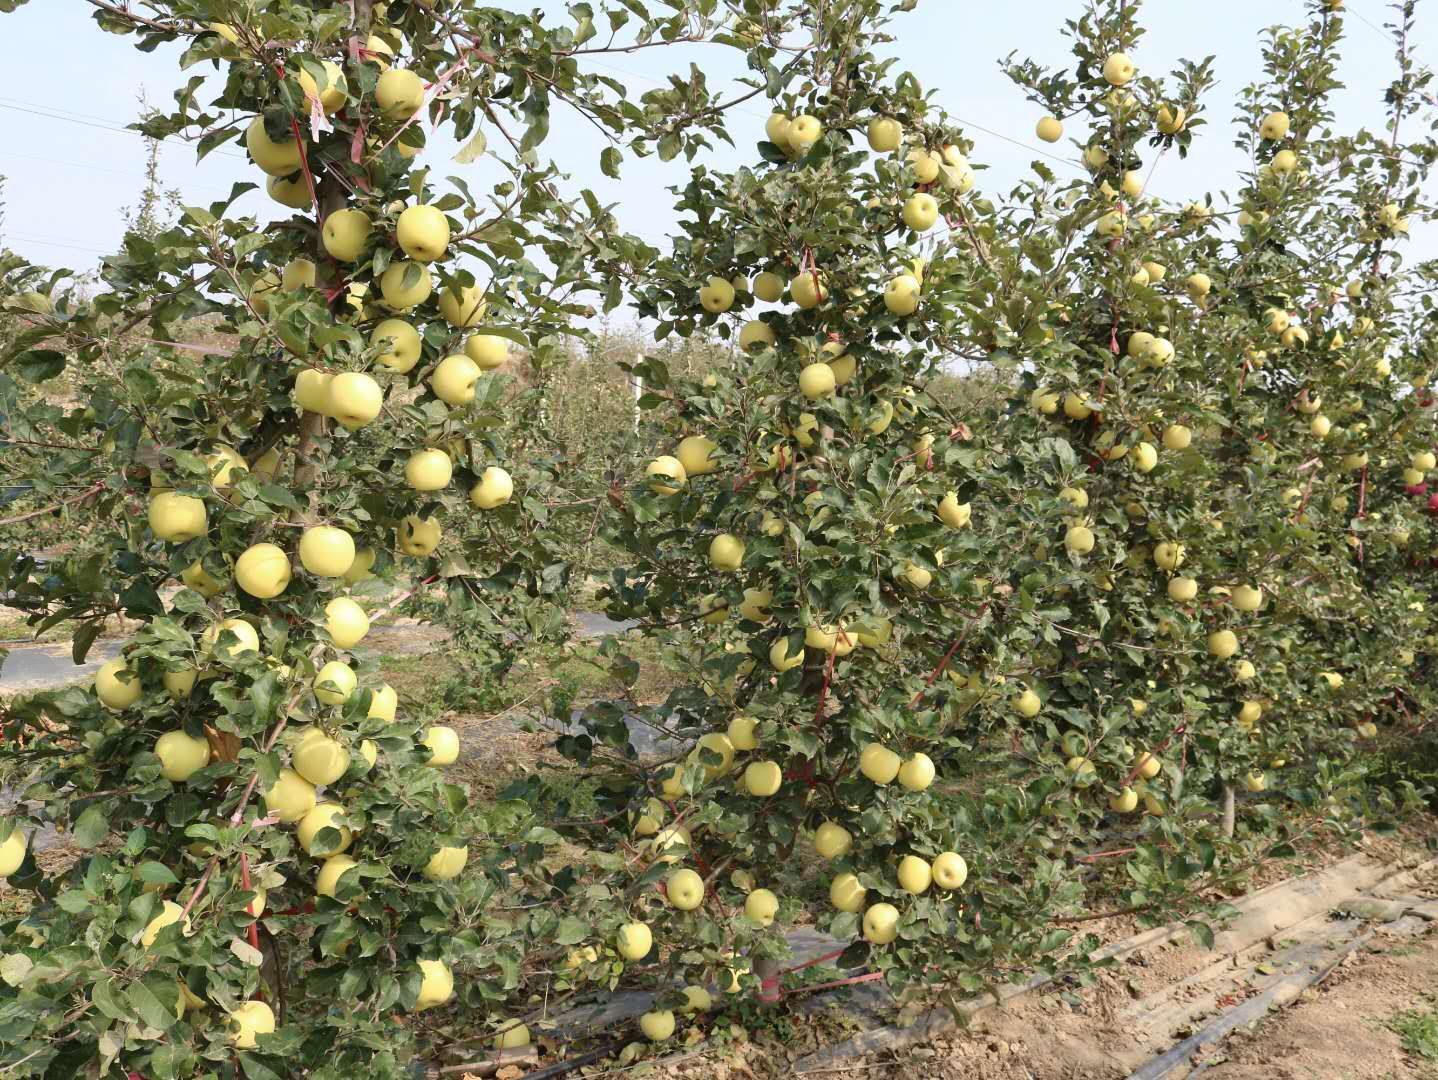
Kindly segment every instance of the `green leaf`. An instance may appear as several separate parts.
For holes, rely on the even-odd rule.
[[[108,812],[99,805],[93,805],[84,811],[75,823],[73,831],[73,842],[82,849],[89,850],[98,845],[111,831]]]
[[[618,179],[620,175],[620,168],[622,161],[622,153],[616,148],[611,146],[603,149],[600,155],[600,167],[603,174],[608,177]]]
[[[478,129],[455,155],[453,160],[460,164],[471,164],[485,153],[487,148],[487,138],[482,130]]]
[[[139,865],[137,871],[141,881],[147,884],[161,884],[168,885],[178,883],[178,878],[169,867],[157,861],[147,860]]]
[[[1185,924],[1189,929],[1195,941],[1205,949],[1212,949],[1214,945],[1214,932],[1208,923],[1197,920],[1189,920]]]
[[[76,631],[72,644],[71,654],[73,664],[82,665],[91,646],[103,628],[103,622],[97,621],[85,623]]]
[[[171,980],[167,987],[151,986],[149,981],[136,982],[129,987],[126,998],[140,1018],[148,1025],[159,1030],[166,1030],[177,1022],[178,986]],[[170,998],[168,1003],[160,998],[167,990]]]
[[[64,370],[66,363],[66,354],[52,350],[27,350],[16,355],[12,362],[18,372],[20,378],[31,383],[41,383],[58,375]]]

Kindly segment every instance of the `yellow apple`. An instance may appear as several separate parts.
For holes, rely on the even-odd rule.
[[[1250,700],[1243,702],[1237,714],[1238,723],[1251,726],[1259,720],[1262,714],[1262,705],[1256,701]]]
[[[1120,794],[1109,799],[1109,806],[1112,811],[1120,813],[1129,813],[1135,810],[1138,804],[1138,794],[1130,787],[1124,787]]]
[[[1058,141],[1063,136],[1063,124],[1058,118],[1051,116],[1045,116],[1037,122],[1035,131],[1038,138],[1044,142],[1053,143]]]
[[[932,868],[926,860],[914,855],[908,855],[901,860],[897,869],[897,879],[901,888],[915,895],[919,895],[927,891],[932,881]]]
[[[358,865],[357,861],[345,854],[335,854],[325,859],[317,875],[315,891],[317,895],[334,898],[341,879],[344,874]]]
[[[384,402],[383,391],[370,375],[360,372],[344,372],[333,377],[329,384],[328,404],[330,414],[350,431],[357,430],[375,419],[382,410]]]
[[[470,403],[475,398],[475,385],[481,374],[480,366],[466,355],[450,355],[439,362],[431,376],[430,385],[436,397],[453,407]]]
[[[793,150],[800,153],[807,151],[822,136],[823,130],[821,122],[815,116],[803,114],[791,120],[786,133],[786,141]]]
[[[176,902],[167,900],[163,904],[160,912],[152,918],[146,926],[141,936],[140,942],[143,948],[148,949],[153,946],[161,930],[166,927],[180,923],[183,912],[182,906]],[[191,921],[186,915],[180,931],[188,937],[192,930]]]
[[[489,510],[501,506],[510,501],[513,493],[513,482],[507,470],[494,466],[485,468],[480,479],[470,491],[470,501],[480,509]]]
[[[452,727],[438,725],[429,727],[422,742],[430,751],[429,766],[444,766],[452,764],[459,759],[459,740],[457,732]]]
[[[640,960],[650,952],[653,942],[652,933],[646,924],[635,921],[621,926],[617,935],[616,948],[622,958],[633,961]]]
[[[861,886],[856,876],[851,873],[843,873],[835,877],[830,887],[830,902],[837,910],[853,913],[857,913],[863,905],[866,895],[866,889]]]
[[[1209,634],[1207,640],[1207,647],[1210,655],[1220,659],[1226,659],[1231,657],[1236,653],[1238,646],[1238,639],[1232,630],[1220,630]]]
[[[378,718],[388,722],[394,722],[397,711],[397,695],[394,689],[386,683],[379,688],[373,691],[367,715],[370,718]]]
[[[1172,135],[1181,132],[1186,125],[1187,115],[1183,107],[1163,105],[1157,110],[1155,118],[1157,128],[1161,133]]]
[[[699,291],[699,302],[706,311],[715,314],[726,312],[732,307],[735,297],[735,289],[728,280],[719,276],[711,276]]]
[[[660,1042],[668,1039],[673,1035],[675,1028],[675,1018],[673,1012],[669,1010],[652,1010],[642,1014],[640,1018],[640,1028],[645,1037],[654,1042]]]
[[[958,503],[956,493],[950,490],[938,505],[937,512],[940,519],[948,526],[956,529],[965,527],[970,523],[972,510],[970,503]]]
[[[384,304],[393,311],[407,311],[425,302],[433,293],[433,280],[427,267],[423,263],[407,260],[396,260],[389,265],[380,277],[380,289]]]
[[[203,500],[171,491],[163,491],[153,496],[149,501],[148,522],[151,530],[158,539],[182,544],[205,533],[207,526],[207,510]]]
[[[1161,760],[1149,753],[1144,753],[1139,757],[1138,766],[1138,775],[1146,779],[1152,779],[1158,775],[1162,768]]]
[[[1190,429],[1180,424],[1173,424],[1165,427],[1162,438],[1165,448],[1174,451],[1181,451],[1188,448],[1191,443],[1192,433]]]
[[[424,875],[433,882],[446,882],[457,877],[469,859],[469,847],[441,847],[424,866]]]
[[[319,102],[324,113],[328,115],[337,111],[347,102],[346,85],[342,69],[335,61],[325,60],[321,62],[325,78],[325,85],[322,91],[313,76],[306,70],[302,69],[298,72],[297,80],[301,88],[308,97]]]
[[[862,774],[876,784],[887,785],[897,777],[901,764],[899,755],[878,743],[869,743],[861,753],[859,765]]]
[[[931,759],[923,753],[916,753],[901,765],[897,777],[901,786],[910,791],[917,792],[927,789],[935,778],[935,767]]]
[[[777,763],[770,761],[750,762],[743,775],[744,787],[749,794],[758,797],[768,797],[774,795],[780,788],[783,777],[782,770]]]
[[[442,533],[440,524],[436,518],[422,518],[412,514],[405,517],[401,522],[398,529],[398,545],[404,554],[417,557],[427,557],[437,549]]]
[[[687,476],[697,476],[714,472],[719,464],[716,458],[717,444],[705,437],[696,435],[681,440],[676,449],[675,456],[683,468]]]
[[[739,334],[739,347],[746,352],[752,352],[757,347],[772,347],[775,343],[776,339],[774,331],[768,324],[758,320],[753,320],[744,324]]]
[[[952,891],[962,887],[968,877],[968,870],[965,860],[957,852],[945,851],[935,858],[932,865],[932,877],[934,884],[944,891]]]
[[[527,1026],[522,1023],[516,1023],[506,1028],[495,1037],[494,1045],[497,1050],[516,1049],[528,1046],[531,1042],[531,1034]]]
[[[167,671],[162,676],[162,683],[172,699],[178,701],[189,697],[197,681],[198,673],[195,668],[191,667],[176,671]]]
[[[705,885],[702,877],[692,869],[682,868],[671,873],[665,884],[665,894],[668,901],[676,910],[690,911],[699,907],[703,902],[705,894]]]
[[[7,878],[18,870],[24,860],[28,845],[27,839],[21,828],[17,825],[0,847],[0,878]]]
[[[404,120],[411,117],[422,108],[424,101],[424,81],[414,72],[407,69],[389,68],[380,75],[375,88],[375,101],[385,118],[391,120]]]
[[[830,397],[835,393],[836,381],[833,370],[828,364],[821,361],[806,365],[800,373],[798,383],[800,391],[809,400],[817,400]]]
[[[448,454],[441,450],[431,448],[415,452],[407,461],[405,468],[405,478],[408,485],[415,490],[422,492],[438,491],[448,486],[452,475],[452,462]]]
[[[918,309],[921,289],[918,281],[912,274],[901,274],[891,279],[886,286],[883,297],[886,308],[890,313],[900,317],[912,315]]]
[[[911,229],[919,233],[927,232],[937,222],[939,215],[939,206],[937,200],[929,193],[921,192],[908,197],[902,209],[902,221]]]
[[[406,209],[399,215],[396,226],[396,241],[407,256],[416,261],[424,263],[432,262],[443,257],[448,247],[451,233],[449,222],[443,211],[432,205],[416,205]]]
[[[294,387],[294,396],[296,404],[301,410],[326,415],[331,411],[330,388],[334,376],[329,373],[307,368],[302,370],[296,375]]]
[[[683,1011],[690,1015],[710,1010],[713,1004],[712,997],[706,988],[691,985],[684,988],[683,992],[686,999]]]
[[[1153,559],[1158,568],[1168,572],[1172,572],[1182,565],[1185,560],[1186,551],[1182,544],[1165,541],[1154,546]]]
[[[778,912],[779,904],[777,897],[771,890],[760,888],[749,893],[744,904],[744,912],[745,916],[762,927],[766,927],[772,924]]]
[[[326,705],[342,705],[353,693],[357,684],[355,673],[348,665],[341,661],[335,660],[327,663],[319,670],[314,681],[314,691],[317,699]]]
[[[745,544],[737,537],[728,533],[722,533],[713,538],[709,546],[708,553],[709,562],[717,570],[729,572],[738,570],[743,560],[745,552]]]
[[[243,591],[260,599],[271,599],[283,593],[291,581],[292,573],[289,559],[285,552],[275,544],[261,543],[248,548],[236,559],[234,573],[235,581]]]
[[[223,661],[234,662],[246,653],[257,653],[259,649],[259,639],[255,628],[247,621],[237,618],[230,618],[210,626],[202,637],[202,652],[207,655],[213,651]],[[237,640],[235,644],[227,644],[216,648],[221,636],[226,633],[232,634]]]
[[[454,984],[453,976],[448,966],[441,961],[435,960],[420,960],[418,965],[422,978],[421,985],[414,1009],[417,1012],[443,1004],[452,997]]]
[[[323,246],[330,256],[341,262],[355,262],[362,256],[367,245],[373,226],[371,219],[362,211],[347,208],[335,210],[326,217],[321,234]]]
[[[301,149],[292,132],[288,132],[278,141],[272,140],[266,131],[263,116],[256,116],[245,131],[245,144],[253,161],[267,174],[273,176],[285,176],[293,173],[301,168]]]
[[[347,772],[350,762],[350,754],[338,741],[316,728],[310,728],[293,748],[291,757],[293,769],[306,781],[315,786],[332,784]]]
[[[402,319],[392,318],[380,322],[372,332],[370,340],[371,347],[377,350],[376,360],[385,368],[398,374],[405,374],[415,366],[421,356],[421,340],[418,332],[414,326]]]
[[[331,526],[315,526],[304,529],[299,546],[299,554],[302,565],[309,573],[322,577],[340,577],[347,571],[355,560],[355,549],[353,538],[345,530]]]
[[[357,549],[354,561],[341,577],[347,583],[352,585],[373,578],[372,568],[376,558],[376,553],[373,548],[365,548]]]
[[[671,496],[679,493],[687,481],[687,471],[684,466],[677,458],[667,455],[662,455],[647,464],[645,471],[650,490],[660,495]]]
[[[229,1043],[238,1049],[254,1049],[257,1044],[257,1036],[272,1034],[276,1029],[276,1018],[270,1006],[262,1000],[252,999],[241,1003],[229,1013],[227,1022],[231,1029],[228,1035]]]
[[[1085,526],[1079,525],[1069,526],[1066,531],[1064,541],[1066,549],[1074,555],[1085,555],[1093,551],[1096,542],[1093,532]]]
[[[117,711],[124,710],[138,701],[143,693],[139,675],[128,667],[123,659],[117,658],[103,663],[96,672],[95,687],[97,697],[106,707]]]
[[[828,291],[820,274],[814,270],[806,270],[791,279],[789,285],[791,299],[802,309],[813,309],[826,300],[828,296]]]
[[[349,827],[342,824],[338,824],[335,819],[345,816],[345,810],[341,805],[331,802],[320,802],[302,818],[297,827],[297,840],[302,849],[312,856],[316,855],[316,838],[323,829],[331,828],[337,830],[340,838],[338,847],[323,853],[323,856],[332,856],[346,851],[352,843],[353,835]]]
[[[852,836],[848,830],[832,821],[824,821],[815,832],[814,842],[815,851],[824,859],[841,858],[850,852],[852,845]]]
[[[1290,131],[1290,120],[1287,114],[1281,111],[1275,111],[1264,117],[1259,126],[1260,137],[1265,140],[1274,141],[1284,138]]]
[[[1266,776],[1261,772],[1251,772],[1245,775],[1244,781],[1247,791],[1254,793],[1258,793],[1266,790]]]
[[[160,760],[162,775],[172,782],[183,782],[209,763],[210,747],[205,739],[191,736],[183,730],[174,730],[161,735],[156,743],[154,752]]]
[[[903,129],[898,120],[881,116],[872,118],[867,126],[866,134],[869,146],[875,153],[889,153],[897,150],[902,141]]]
[[[465,345],[465,354],[482,370],[495,370],[507,361],[511,342],[500,335],[478,334],[468,338]]]
[[[872,944],[885,945],[891,943],[897,938],[898,932],[899,912],[893,905],[886,903],[877,903],[866,910],[863,918],[862,927],[863,936]]]
[[[1039,696],[1032,689],[1026,688],[1013,700],[1014,707],[1023,717],[1032,718],[1037,716],[1042,707],[1042,702]]]

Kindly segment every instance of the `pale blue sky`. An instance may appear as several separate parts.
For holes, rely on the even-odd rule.
[[[175,49],[138,53],[129,39],[99,32],[82,0],[36,0],[1,18],[8,74],[0,105],[0,172],[7,176],[3,243],[36,262],[87,269],[122,236],[121,207],[134,202],[142,181],[143,149],[137,135],[115,130],[134,119],[142,86],[152,102],[165,103],[183,78],[174,65]],[[921,0],[919,10],[895,20],[896,50],[924,86],[939,89],[942,104],[965,123],[977,144],[974,161],[991,166],[979,182],[989,190],[1006,189],[1040,152],[1076,161],[1074,146],[1038,144],[1032,131],[1038,114],[998,70],[997,61],[1014,48],[1050,66],[1071,60],[1058,30],[1064,19],[1081,13],[1080,0],[1033,0],[983,5],[952,0]],[[1186,200],[1235,186],[1234,171],[1244,163],[1231,146],[1230,105],[1239,89],[1260,73],[1259,29],[1303,19],[1302,0],[1150,0],[1142,14],[1149,31],[1134,59],[1148,73],[1169,71],[1179,59],[1216,54],[1217,87],[1209,93],[1210,123],[1187,161],[1170,154],[1157,168],[1150,189],[1167,199]],[[622,224],[654,243],[669,232],[672,199],[664,188],[684,181],[683,162],[626,161],[621,183],[606,179],[596,167],[601,138],[587,124],[559,111],[544,151],[562,161],[577,181],[619,205]],[[1339,76],[1348,87],[1337,99],[1342,126],[1381,124],[1381,87],[1392,75],[1391,44],[1380,28],[1390,15],[1382,0],[1347,0],[1347,46]],[[665,73],[696,62],[717,85],[742,71],[735,51],[710,45],[602,57],[606,70],[639,94]],[[234,179],[263,179],[237,147],[228,147],[196,165],[191,146],[166,145],[161,176],[189,201],[204,203],[225,193]],[[710,164],[728,168],[751,158],[767,112],[759,98],[730,114],[737,151],[721,146]],[[439,175],[462,174],[477,194],[496,173],[482,164],[454,166],[451,145],[432,138],[426,158]],[[1420,5],[1421,24],[1415,43],[1427,64],[1438,64],[1438,2]],[[1438,255],[1438,228],[1415,222],[1411,257]],[[257,190],[241,200],[240,208],[265,218],[285,212]],[[563,5],[547,0],[539,6],[558,11]]]

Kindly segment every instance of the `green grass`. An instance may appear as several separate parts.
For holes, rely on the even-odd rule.
[[[1410,1055],[1425,1061],[1438,1061],[1438,1009],[1412,1009],[1397,1013],[1387,1021],[1386,1026],[1399,1036],[1403,1049]]]

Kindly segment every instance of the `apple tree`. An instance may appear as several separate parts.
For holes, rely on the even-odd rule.
[[[372,621],[417,597],[430,602],[459,632],[457,647],[501,673],[528,636],[554,631],[553,606],[568,593],[567,557],[544,526],[571,501],[544,446],[542,399],[507,386],[507,364],[543,371],[596,311],[613,309],[649,252],[590,191],[569,190],[562,163],[546,160],[551,111],[571,111],[606,134],[600,167],[614,175],[627,153],[692,154],[721,129],[726,104],[693,79],[636,97],[590,62],[595,55],[686,42],[742,47],[767,31],[749,22],[741,41],[717,3],[699,2],[652,15],[640,4],[573,5],[566,19],[458,3],[165,0],[138,8],[93,0],[99,28],[178,55],[188,79],[143,133],[245,149],[257,178],[154,235],[130,234],[91,294],[64,287],[65,275],[6,258],[2,295],[21,325],[0,362],[6,481],[22,479],[79,525],[85,540],[42,565],[20,545],[0,555],[0,585],[40,629],[71,621],[79,662],[109,614],[143,624],[89,686],[33,697],[4,714],[4,759],[21,805],[0,827],[0,870],[25,903],[4,917],[4,1067],[17,1075],[68,1075],[119,1068],[141,1076],[399,1076],[454,1031],[425,1011],[454,1000],[463,1034],[483,1033],[520,980],[527,935],[554,938],[553,922],[499,934],[485,914],[505,896],[524,906],[523,866],[543,855],[546,836],[519,802],[476,807],[442,769],[459,755],[459,735],[398,702],[363,643]],[[427,130],[459,142],[456,175],[443,178],[426,163]],[[64,829],[78,860],[36,853],[35,839]]]
[[[1424,581],[1427,523],[1400,491],[1402,471],[1432,468],[1428,272],[1402,273],[1403,221],[1420,203],[1432,140],[1397,138],[1428,78],[1402,50],[1388,137],[1335,134],[1329,102],[1344,22],[1330,3],[1265,39],[1265,77],[1240,96],[1237,141],[1252,157],[1233,208],[1199,195],[1170,203],[1149,190],[1206,130],[1210,63],[1188,63],[1164,79],[1143,70],[1138,3],[1098,2],[1065,26],[1075,61],[1062,72],[1011,60],[1007,70],[1042,111],[1037,137],[1068,141],[1084,175],[1059,177],[1045,162],[1007,195],[986,192],[964,131],[881,56],[883,5],[854,0],[806,16],[812,47],[801,71],[770,89],[774,110],[752,164],[729,173],[698,167],[676,195],[679,236],[637,297],[658,338],[713,332],[736,341],[735,362],[687,381],[652,359],[636,367],[670,439],[620,500],[606,535],[630,556],[604,593],[610,615],[634,619],[694,676],[656,708],[628,700],[594,706],[559,748],[601,779],[582,815],[571,775],[558,804],[567,835],[623,857],[626,912],[595,904],[590,919],[627,959],[658,964],[657,980],[739,987],[751,960],[762,1000],[777,996],[786,927],[809,920],[863,950],[896,991],[941,996],[1051,967],[1075,945],[1074,928],[1116,910],[1154,921],[1208,910],[1203,894],[1286,852],[1300,833],[1383,815],[1414,798],[1411,786],[1363,797],[1360,722],[1413,716],[1433,639]],[[936,391],[945,368],[990,371],[1007,400],[979,395],[957,414]],[[1337,439],[1318,442],[1310,418],[1320,397],[1350,406]],[[561,794],[535,780],[536,806]],[[656,740],[664,766],[638,752]]]

